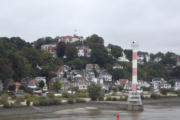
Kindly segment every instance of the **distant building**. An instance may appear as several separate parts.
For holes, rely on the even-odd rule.
[[[171,84],[170,84],[162,78],[153,78],[151,84],[153,85],[154,91],[157,91],[161,88],[170,89],[172,87]]]
[[[57,77],[62,78],[63,77],[67,77],[67,72],[72,69],[70,67],[66,65],[61,65],[63,66],[59,66],[58,70],[56,71]]]
[[[130,81],[127,79],[119,79],[116,83],[116,85],[119,85],[123,87]]]
[[[101,74],[100,72],[99,79],[100,79],[107,82],[111,82],[112,80],[112,75],[106,72],[102,72]]]
[[[142,88],[140,87],[150,87],[150,85],[147,81],[139,80],[138,81],[137,88],[140,89]]]
[[[42,80],[44,83],[43,91],[47,91],[48,90],[46,82],[46,77],[36,77],[32,79],[29,81],[29,82],[27,87],[33,90],[35,90],[39,89],[39,84]]]
[[[170,82],[172,86],[173,89],[176,90],[180,90],[180,79],[174,79],[170,80]]]
[[[73,35],[75,36],[63,36],[59,37],[59,42],[70,43],[72,43],[78,41],[83,41],[83,37],[81,36]]]
[[[117,59],[117,61],[122,62],[129,62],[129,61],[126,57],[125,53],[123,51],[122,53],[123,55]]]
[[[144,64],[145,62],[149,62],[150,60],[150,55],[148,53],[144,52],[140,52],[139,51],[137,60],[139,64]]]
[[[78,48],[78,56],[81,57],[81,56],[86,57],[90,57],[91,55],[91,49],[89,47],[85,46],[80,46],[82,47]]]
[[[124,90],[128,90],[126,91],[132,90],[132,81],[130,81],[126,82],[126,84],[124,86]]]
[[[154,57],[154,62],[158,62],[157,63],[161,61],[163,59],[160,57],[156,57],[155,59]]]
[[[100,68],[98,64],[87,64],[86,67],[86,71],[90,71],[95,70],[98,72],[100,72]]]
[[[122,69],[125,68],[121,65],[117,63],[116,63],[114,64],[113,65],[113,69]]]
[[[20,86],[21,86],[21,83],[19,82],[15,82],[16,90],[15,89],[16,93],[18,91]]]
[[[52,54],[53,57],[56,58],[57,58],[56,49],[56,44],[46,44],[41,46],[41,50],[47,51]]]
[[[180,90],[180,80],[176,80],[178,81],[175,81],[173,88],[174,86],[174,90]]]

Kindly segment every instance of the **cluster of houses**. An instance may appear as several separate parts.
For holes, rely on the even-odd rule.
[[[47,84],[47,82],[45,77],[25,78],[20,81],[22,82],[14,82],[14,80],[10,79],[6,80],[4,83],[0,82],[0,91],[9,89],[9,86],[15,86],[15,91],[18,93],[22,91],[19,88],[23,86],[24,90],[30,90],[28,89],[35,91],[33,92],[38,94],[42,93],[42,89],[45,93],[46,92],[50,90],[54,90],[54,82],[57,80],[61,80],[62,86],[61,90],[64,91],[71,90],[71,88],[78,88],[79,90],[86,91],[88,86],[93,82],[101,85],[103,89],[107,90],[108,91],[110,87],[116,87],[121,86],[123,87],[125,92],[126,92],[132,89],[132,81],[131,81],[127,79],[121,79],[114,82],[112,78],[112,75],[107,72],[103,69],[100,69],[99,65],[95,64],[87,64],[85,69],[83,70],[72,70],[69,66],[65,65],[59,66],[59,67],[56,71],[57,77],[52,78]],[[145,81],[141,80],[138,80],[138,84],[137,87],[140,91],[142,87],[150,87],[154,90],[150,92],[153,92],[158,93],[160,88],[170,89],[171,88],[175,90],[180,90],[180,80],[172,80],[169,82],[166,81],[162,78],[155,78],[150,82]],[[41,90],[39,86],[40,81],[44,81],[44,86]],[[114,67],[117,68],[121,68],[123,67],[115,63]]]
[[[60,36],[58,42],[71,43],[78,42],[76,41],[81,41],[83,44],[84,38],[82,36],[74,35],[72,36]],[[76,47],[78,51],[78,55],[79,57],[83,56],[86,57],[90,57],[91,53],[92,50],[87,46],[85,45],[77,45]],[[53,57],[56,58],[57,58],[56,49],[57,45],[56,47],[57,43],[53,43],[51,44],[45,44],[41,46],[41,50],[43,50],[47,51],[52,54]],[[150,59],[150,55],[147,53],[140,52],[138,55],[138,63],[140,64],[144,64],[145,61],[147,61],[147,63]],[[130,62],[127,58],[124,52],[122,52],[122,56],[120,56],[117,60],[117,61],[122,62]],[[162,59],[160,58],[155,58],[155,61],[159,62]],[[108,47],[106,47],[107,50],[110,55],[111,49]]]
[[[82,36],[72,35],[74,36],[63,36],[59,37],[59,38],[58,42],[71,43],[73,43],[79,41],[83,42],[84,40]],[[57,47],[57,43],[52,43],[54,44],[45,44],[41,46],[41,50],[43,50],[47,51],[52,54],[53,57],[56,58],[57,58],[56,47]],[[82,45],[78,45],[80,46],[76,46],[76,47],[78,51],[78,55],[79,57],[83,56],[86,57],[90,57],[91,50],[88,46]]]

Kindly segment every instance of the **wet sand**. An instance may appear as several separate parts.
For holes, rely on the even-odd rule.
[[[14,116],[14,117],[18,116],[16,117],[30,116],[28,117],[35,116],[41,116],[43,113],[43,117],[44,115],[48,115],[50,113],[61,113],[73,110],[78,111],[82,111],[93,110],[100,109],[117,110],[125,110],[127,106],[126,106],[125,102],[114,101],[108,102],[109,101],[104,101],[102,102],[92,102],[84,103],[68,104],[64,104],[56,106],[45,106],[37,107],[33,106],[29,107],[9,108],[0,108],[0,117],[1,119],[4,118],[3,120],[7,119],[6,118]],[[180,104],[180,98],[176,98],[178,97],[174,98],[166,98],[154,100],[151,99],[143,100],[144,105],[148,105],[153,104],[151,105],[162,104],[170,103],[175,104]],[[118,104],[111,104],[111,102],[116,103]]]

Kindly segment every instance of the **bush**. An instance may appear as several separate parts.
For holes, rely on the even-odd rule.
[[[143,86],[140,88],[144,91],[151,91],[151,87],[147,87]]]
[[[59,98],[53,97],[55,98],[44,97],[40,97],[39,99],[33,102],[33,105],[36,106],[42,106],[55,105],[60,105],[61,104],[61,100]]]
[[[112,100],[111,97],[107,97],[106,100],[107,101],[111,101]]]
[[[21,106],[21,102],[25,101],[24,100],[23,98],[16,98],[14,105],[16,107],[17,107]]]
[[[62,97],[65,98],[70,98],[71,97],[71,93],[70,95],[67,91],[65,91],[62,93]]]
[[[160,97],[160,95],[156,94],[151,94],[151,98],[154,99],[159,99]]]
[[[30,106],[31,101],[29,99],[27,100],[26,101],[26,106]]]
[[[54,96],[55,98],[54,93],[49,93],[46,95],[50,98],[54,98]]]
[[[75,95],[76,97],[87,98],[88,97],[86,93],[82,92],[76,92]]]
[[[3,104],[7,102],[8,100],[8,94],[2,94],[1,97],[0,103]]]
[[[162,95],[167,95],[168,90],[164,88],[162,88],[161,87],[160,92]]]
[[[117,98],[113,97],[112,100],[113,101],[117,101]]]
[[[35,106],[40,106],[39,103],[39,101],[34,101],[33,104]]]
[[[27,92],[25,95],[24,93],[24,97],[27,101],[27,99],[31,97],[30,96]]]
[[[141,95],[141,99],[144,99],[145,98],[144,95]]]
[[[180,90],[174,91],[176,92],[176,94],[180,95]]]
[[[86,101],[84,99],[78,98],[76,100],[77,103],[85,103]]]
[[[123,86],[118,86],[118,90],[121,91],[125,90],[124,89]]]
[[[98,98],[99,101],[104,101],[104,92],[105,91],[101,90],[100,95]]]
[[[95,100],[99,99],[99,98],[102,94],[102,90],[101,85],[93,83],[89,86],[88,87],[88,91],[87,89],[88,93],[88,94],[91,99],[91,100],[95,101]]]
[[[69,98],[67,102],[70,104],[74,104],[75,102],[76,101],[72,98]]]
[[[128,97],[127,95],[125,96],[120,97],[119,101],[127,101]]]
[[[3,102],[3,107],[6,108],[10,108],[11,107],[9,103],[6,101],[7,102]]]

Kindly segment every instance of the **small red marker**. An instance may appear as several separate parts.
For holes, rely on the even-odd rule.
[[[117,117],[117,120],[120,120],[120,115],[118,113],[116,117]]]

